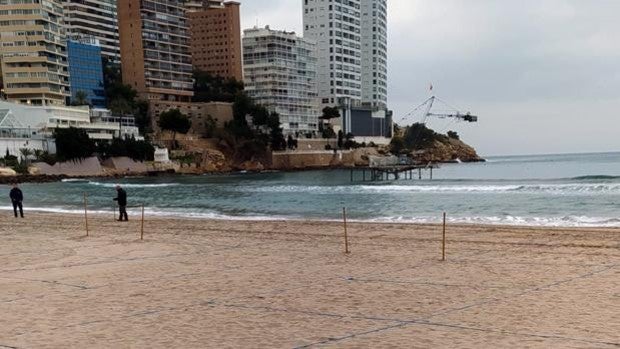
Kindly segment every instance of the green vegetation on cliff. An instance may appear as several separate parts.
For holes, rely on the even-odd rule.
[[[270,112],[265,106],[257,104],[243,91],[243,84],[233,79],[217,77],[203,71],[194,71],[195,82],[194,86],[195,94],[193,100],[197,102],[207,102],[216,101],[233,103],[233,120],[227,122],[222,129],[214,129],[214,122],[209,130],[209,136],[219,139],[222,147],[237,161],[243,161],[265,157],[269,149],[276,150],[282,150],[286,148],[286,141],[283,135],[278,114],[274,112]]]
[[[390,149],[393,154],[409,154],[415,159],[419,161],[452,161],[458,159],[462,161],[482,161],[474,149],[460,140],[458,133],[454,131],[449,131],[445,134],[438,133],[431,129],[420,123],[416,123],[412,125],[402,128],[398,126],[395,127],[395,134],[390,145]]]
[[[128,157],[138,161],[153,160],[154,154],[154,148],[148,141],[139,141],[134,138],[114,138],[111,143],[105,141],[97,143],[89,138],[88,134],[85,130],[71,127],[69,128],[58,128],[54,130],[54,135],[56,146],[56,155],[55,159],[62,162],[67,161],[78,161],[93,156],[96,152],[101,158],[118,157]],[[43,161],[50,162],[48,159]]]
[[[225,78],[213,75],[207,72],[195,70],[193,74],[194,80],[194,95],[192,99],[195,102],[210,102],[214,101],[219,102],[234,102],[236,97],[244,88],[243,83],[232,78]]]

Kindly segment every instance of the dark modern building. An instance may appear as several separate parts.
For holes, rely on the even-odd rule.
[[[346,106],[341,108],[342,122],[342,130],[345,134],[352,133],[355,137],[356,141],[361,142],[373,142],[377,144],[384,144],[389,143],[393,135],[393,121],[392,112],[381,108],[371,107],[358,107]]]
[[[80,39],[70,40],[67,43],[67,49],[69,68],[69,81],[71,88],[71,102],[75,104],[78,93],[84,93],[89,104],[95,107],[105,107],[106,103],[103,76],[103,70],[101,56],[101,48],[95,38],[81,38]]]

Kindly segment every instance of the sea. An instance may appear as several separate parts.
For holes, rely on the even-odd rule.
[[[121,184],[128,193],[131,217],[139,214],[143,203],[147,216],[171,216],[231,220],[341,220],[344,206],[350,220],[372,222],[439,223],[445,211],[449,222],[454,223],[564,227],[620,227],[620,153],[597,153],[593,154],[575,154],[489,157],[485,163],[444,164],[434,171],[432,181],[426,171],[422,180],[401,179],[377,182],[361,181],[361,171],[351,183],[350,170],[340,170],[189,176],[170,176],[111,179],[92,178],[40,184],[28,183],[22,185],[25,209],[61,213],[83,213],[84,193],[87,197],[89,211],[112,214],[114,208],[115,184]],[[2,209],[9,210],[8,187],[6,185],[6,205],[0,205]]]

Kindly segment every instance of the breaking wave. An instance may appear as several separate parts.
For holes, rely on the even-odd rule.
[[[557,217],[529,217],[505,215],[503,216],[481,216],[459,217],[448,217],[448,223],[456,224],[495,225],[512,226],[555,227],[587,227],[620,228],[620,219],[604,217],[576,216],[576,215]],[[338,219],[323,219],[307,217],[256,215],[231,215],[208,211],[198,211],[194,212],[185,210],[148,209],[145,211],[147,216],[215,220],[248,221],[297,221],[301,220],[330,221],[341,221]],[[439,217],[414,217],[390,216],[367,219],[349,219],[352,222],[387,223],[418,224],[437,224],[441,222]],[[82,215],[84,210],[75,208],[41,208],[35,207],[28,210],[38,212],[49,213]],[[88,212],[96,214],[111,214],[106,210],[94,210]],[[11,211],[12,207],[0,206],[0,210]],[[129,214],[139,214],[136,210],[129,209]]]
[[[359,194],[402,193],[521,193],[536,194],[536,193],[564,195],[586,193],[616,193],[620,194],[620,183],[566,183],[564,184],[492,184],[453,185],[449,184],[435,185],[371,185],[349,186],[306,186],[290,185],[255,187],[240,187],[236,190],[248,192],[281,193],[294,193],[307,192],[315,194]]]
[[[122,187],[129,188],[155,188],[172,187],[179,186],[182,184],[176,183],[168,183],[146,184],[140,184],[124,183],[120,183]],[[118,183],[102,182],[88,181],[86,184],[94,186],[110,188],[114,188]]]

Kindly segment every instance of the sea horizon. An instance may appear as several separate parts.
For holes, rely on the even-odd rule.
[[[553,156],[576,155],[586,155],[607,154],[611,154],[620,153],[620,150],[613,150],[609,151],[597,151],[575,152],[557,152],[531,153],[509,154],[499,154],[493,155],[479,154],[483,159],[499,157],[514,157],[537,156]]]

